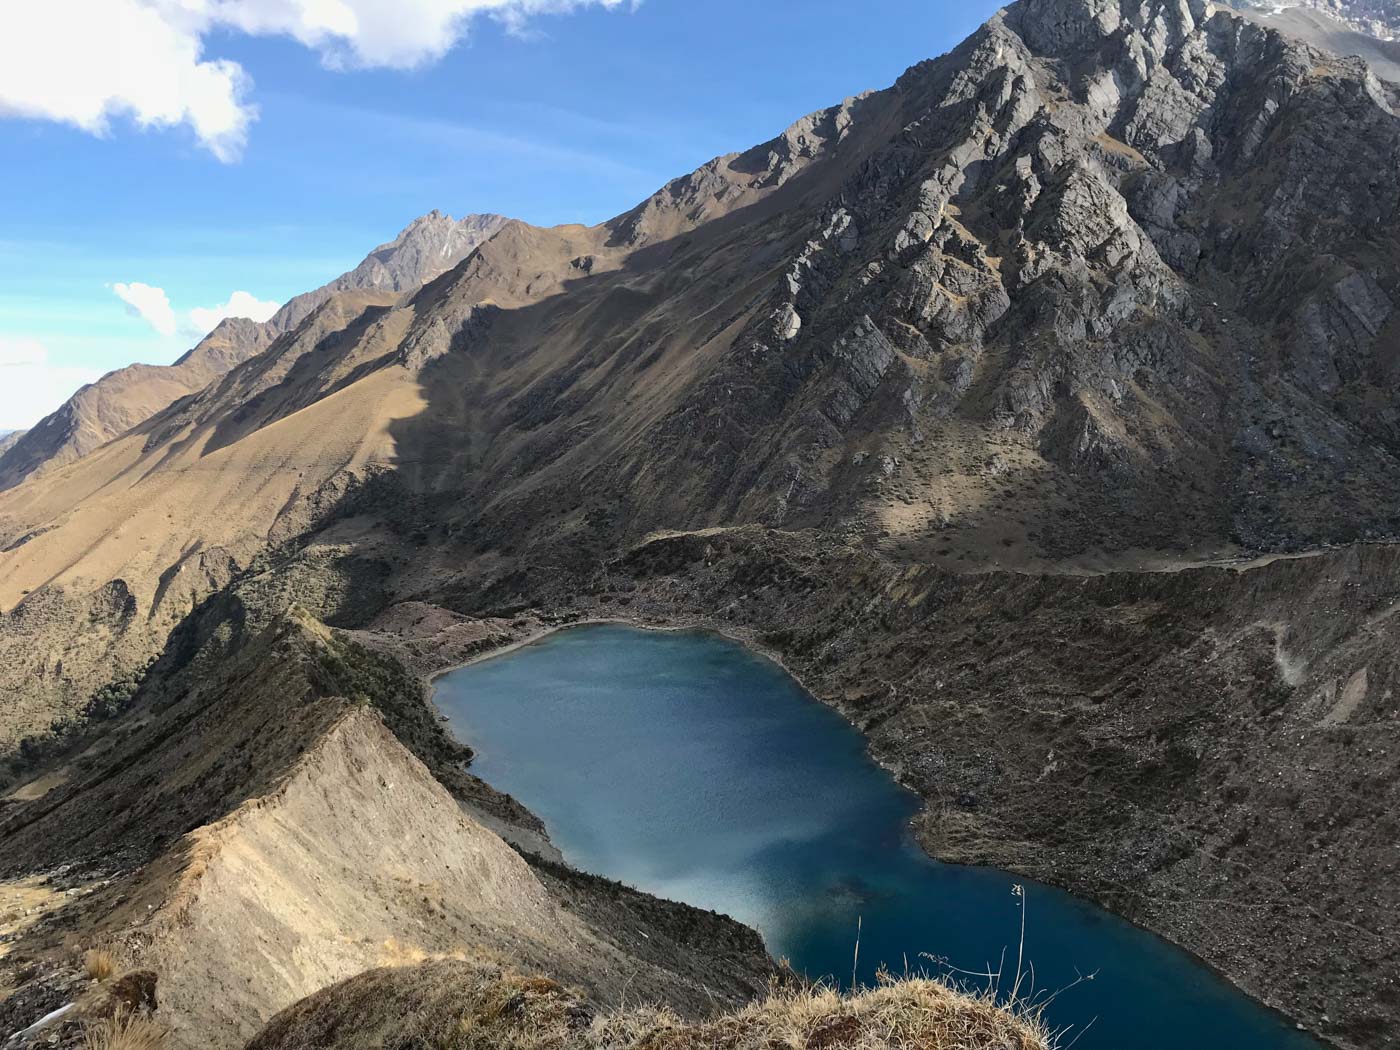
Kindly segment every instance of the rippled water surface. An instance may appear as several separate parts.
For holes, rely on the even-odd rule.
[[[1085,901],[997,870],[934,863],[915,846],[907,829],[917,801],[865,755],[862,738],[839,715],[812,699],[783,669],[727,640],[709,634],[651,632],[605,624],[568,630],[508,654],[452,672],[438,681],[437,701],[460,738],[478,750],[473,771],[544,818],[554,842],[575,866],[621,880],[655,894],[730,914],[761,931],[770,950],[808,973],[850,982],[858,919],[860,924],[859,978],[869,983],[881,963],[894,971],[932,967],[927,954],[967,971],[985,971],[1005,956],[1013,971],[1022,917],[1013,884],[1025,885],[1025,956],[1040,990],[1067,989],[1048,1006],[1048,1019],[1085,1050],[1256,1050],[1317,1050],[1318,1044],[1243,995],[1185,953]]]

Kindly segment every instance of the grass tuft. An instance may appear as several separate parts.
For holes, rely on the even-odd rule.
[[[776,986],[766,998],[713,1020],[689,1024],[665,1008],[641,1007],[595,1014],[571,992],[552,981],[506,975],[483,996],[478,1007],[464,1013],[454,1034],[444,1042],[447,1050],[797,1050],[1051,1050],[1054,1040],[1035,1014],[1008,1009],[990,994],[971,993],[935,977],[883,978],[876,986],[849,993],[824,985]]]
[[[165,1028],[152,1019],[142,1015],[119,1012],[113,1017],[88,1024],[83,1029],[83,1050],[162,1050],[166,1042],[167,1032]]]
[[[111,979],[117,972],[117,964],[114,954],[107,949],[95,948],[85,952],[83,960],[84,969],[89,978],[96,981],[105,982]]]
[[[412,1045],[444,1050],[1055,1050],[1056,1036],[1044,1026],[1039,1007],[999,1002],[994,991],[973,992],[940,977],[882,975],[875,986],[850,992],[794,979],[775,981],[766,996],[734,1011],[691,1022],[664,1007],[644,1005],[604,1007],[555,980],[521,974],[485,958],[431,961],[413,967],[372,970],[328,988],[283,1011],[247,1045],[246,1050],[374,1050]]]

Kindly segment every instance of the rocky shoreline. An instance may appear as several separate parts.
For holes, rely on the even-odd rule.
[[[570,626],[613,621],[661,630],[714,630],[778,662],[814,696],[837,709],[867,737],[871,757],[925,801],[915,829],[927,853],[943,861],[1003,867],[1082,895],[1185,948],[1246,992],[1337,1046],[1384,1046],[1392,1015],[1387,994],[1400,968],[1387,934],[1393,888],[1384,880],[1347,885],[1323,881],[1345,836],[1385,827],[1399,749],[1378,746],[1395,735],[1394,722],[1368,726],[1367,744],[1317,706],[1357,673],[1352,666],[1316,668],[1300,682],[1285,683],[1273,633],[1244,622],[1301,588],[1327,587],[1341,594],[1366,586],[1347,622],[1332,625],[1333,633],[1353,633],[1399,593],[1395,548],[1354,548],[1240,569],[1190,569],[1160,576],[1040,577],[1000,574],[966,577],[881,563],[866,554],[756,529],[646,543],[608,566],[570,599],[541,586],[535,612],[474,620],[490,606],[438,613],[440,635],[364,631],[429,677],[475,660],[492,658]],[[1158,643],[1137,650],[1137,696],[1116,696],[1125,683],[1112,662],[1130,651],[1131,637],[1118,638],[1100,662],[1080,658],[1129,624],[1149,635],[1159,619]],[[1308,840],[1309,809],[1327,804],[1348,821],[1337,839],[1296,857],[1281,844]],[[1317,772],[1324,761],[1334,776],[1365,777],[1376,803],[1350,812]],[[956,624],[971,640],[990,621],[998,627],[973,668],[936,640]],[[1266,759],[1302,733],[1311,757],[1285,776]],[[494,643],[464,658],[446,642],[467,623],[489,632]],[[999,614],[998,605],[1031,597],[1043,613],[1020,622]],[[1333,977],[1321,960],[1337,957],[1339,940],[1349,963]],[[1379,639],[1371,638],[1350,660],[1377,660]],[[1302,655],[1321,639],[1288,638]],[[1071,628],[1083,638],[1049,644]],[[1259,696],[1276,698],[1270,710],[1258,711]],[[868,609],[853,615],[852,594]]]

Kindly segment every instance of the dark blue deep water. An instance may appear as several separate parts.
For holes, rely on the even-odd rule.
[[[813,699],[780,667],[728,640],[702,633],[661,633],[604,624],[568,630],[514,652],[449,673],[438,681],[436,699],[459,737],[477,750],[474,772],[537,812],[569,862],[659,895],[729,914],[761,931],[771,952],[811,975],[850,981],[858,918],[861,925],[859,979],[870,983],[880,963],[892,970],[936,969],[927,954],[963,970],[984,972],[1006,957],[1004,988],[1013,973],[1022,917],[1013,885],[1024,885],[1026,965],[1042,993],[1068,988],[1049,1005],[1046,1018],[1082,1050],[1316,1050],[1317,1045],[1173,946],[1085,901],[1001,871],[939,864],[920,852],[907,829],[917,801],[865,755],[862,737],[834,712]]]

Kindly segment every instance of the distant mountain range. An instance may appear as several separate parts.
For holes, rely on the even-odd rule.
[[[1293,3],[1264,0],[1231,0],[1233,6],[1251,19],[1317,46],[1342,55],[1356,55],[1365,59],[1379,76],[1400,84],[1400,0],[1302,0]]]
[[[1278,15],[1288,12],[1317,12],[1358,32],[1386,41],[1400,40],[1400,0],[1229,0],[1232,6],[1242,10],[1252,10],[1268,15]]]
[[[358,266],[319,288],[292,298],[265,323],[228,317],[174,364],[167,366],[132,364],[83,387],[59,408],[20,435],[0,436],[0,489],[10,488],[40,469],[71,462],[130,429],[176,401],[198,391],[236,365],[262,351],[279,336],[294,329],[312,311],[336,293],[354,290],[400,293],[418,288],[422,283],[450,269],[507,220],[492,214],[469,215],[458,221],[435,210],[411,222],[395,239],[374,249]]]

